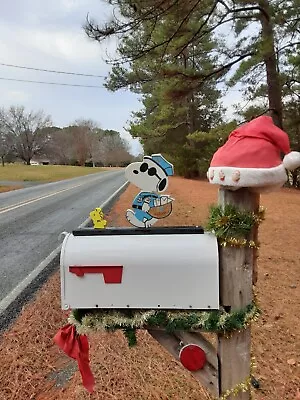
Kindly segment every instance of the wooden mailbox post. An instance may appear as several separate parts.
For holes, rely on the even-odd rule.
[[[252,287],[254,272],[256,268],[257,249],[246,247],[242,248],[222,247],[220,250],[220,304],[227,310],[236,310],[244,307],[251,303],[253,299],[253,294]],[[243,381],[250,375],[251,351],[251,337],[250,326],[241,332],[234,332],[230,339],[218,334],[219,381],[219,390],[221,394]],[[252,211],[257,213],[259,209],[259,194],[253,193],[246,189],[241,189],[234,191],[219,189],[219,204],[223,206],[226,204],[231,204],[243,210]],[[237,400],[248,400],[251,396],[249,392],[241,392],[233,398]],[[254,227],[250,235],[250,240],[257,240],[258,227]],[[227,398],[232,399],[233,395]]]
[[[170,334],[162,330],[147,330],[151,335],[178,360],[180,344],[196,343],[206,352],[207,362],[203,369],[191,373],[197,380],[208,389],[213,396],[218,397],[247,379],[250,375],[251,355],[251,337],[250,326],[248,328],[239,332],[237,331],[228,337],[221,334],[217,334],[217,347],[213,346],[200,332],[177,332]],[[253,299],[252,285],[256,274],[256,262],[257,252],[256,248],[220,246],[219,252],[220,258],[220,306],[227,311],[232,311],[240,309],[251,303]],[[258,212],[259,208],[259,194],[254,193],[245,188],[234,191],[219,188],[219,205],[224,206],[229,203],[242,210]],[[245,392],[240,391],[234,395],[228,395],[227,400],[250,400],[250,389]],[[254,226],[248,240],[257,240],[258,228]]]

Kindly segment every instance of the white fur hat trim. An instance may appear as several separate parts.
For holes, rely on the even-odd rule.
[[[300,153],[296,151],[292,151],[284,157],[283,162],[284,167],[289,170],[293,170],[299,167],[300,167]]]
[[[234,188],[249,187],[279,186],[283,185],[287,180],[287,176],[286,171],[282,163],[280,166],[269,168],[250,168],[228,167],[210,167],[207,174],[208,179],[210,183]]]

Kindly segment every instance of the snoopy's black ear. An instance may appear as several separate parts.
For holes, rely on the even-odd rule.
[[[165,188],[167,184],[167,182],[166,178],[163,178],[160,182],[158,186],[159,191],[163,191]]]

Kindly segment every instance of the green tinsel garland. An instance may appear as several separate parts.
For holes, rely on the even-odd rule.
[[[219,205],[210,207],[210,214],[208,223],[206,227],[207,231],[213,232],[217,238],[222,239],[223,241],[229,241],[247,238],[251,230],[254,226],[259,225],[264,219],[265,211],[264,207],[260,207],[258,213],[247,211],[243,211],[232,205],[228,204],[223,207]]]
[[[184,330],[188,331],[199,330],[207,332],[211,332],[228,334],[234,331],[245,329],[252,321],[257,319],[261,312],[255,302],[240,310],[229,312],[219,310],[205,311],[160,310],[139,310],[135,309],[125,310],[110,310],[106,309],[88,310],[73,310],[69,317],[69,322],[75,326],[78,334],[87,334],[94,331],[114,331],[120,329],[124,332],[130,346],[136,343],[135,329],[163,328],[168,332],[180,331]]]

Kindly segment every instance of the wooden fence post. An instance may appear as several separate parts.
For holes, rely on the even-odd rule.
[[[227,246],[225,247],[220,247],[220,305],[224,307],[226,311],[233,311],[244,307],[251,303],[253,299],[252,285],[256,267],[256,261],[257,253],[256,249],[246,247],[240,248]],[[219,389],[220,395],[228,390],[233,388],[240,383],[245,381],[250,376],[251,352],[251,333],[249,328],[240,332],[235,332],[231,337],[227,338],[223,335],[218,335],[219,382]],[[231,191],[221,188],[219,190],[219,205],[231,204],[242,210],[258,212],[259,206],[259,194],[250,192],[247,188],[243,188],[236,191]],[[231,395],[226,399],[230,400],[250,400],[250,389],[246,392],[239,392],[236,396]],[[257,227],[254,227],[249,237],[249,240],[257,240]]]

